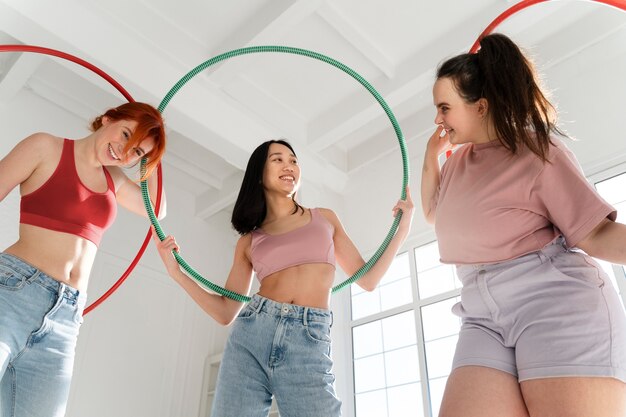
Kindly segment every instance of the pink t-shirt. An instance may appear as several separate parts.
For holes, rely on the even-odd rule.
[[[555,146],[549,146],[549,162],[544,163],[528,149],[524,148],[514,155],[497,141],[477,145],[471,144],[464,145],[451,156],[442,167],[440,187],[431,204],[436,210],[435,228],[442,262],[456,264],[479,264],[499,262],[515,258],[540,249],[560,235],[564,236],[568,247],[573,247],[599,224],[606,217],[614,221],[617,213],[614,208],[601,198],[585,178],[575,157],[560,139],[552,137]]]

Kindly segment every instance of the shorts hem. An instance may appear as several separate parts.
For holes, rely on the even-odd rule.
[[[547,378],[572,377],[601,377],[614,378],[626,383],[626,369],[604,366],[553,366],[549,367],[533,368],[531,369],[519,370],[519,382],[529,380]]]
[[[486,367],[498,370],[512,375],[513,376],[518,377],[518,373],[514,366],[508,363],[502,362],[495,360],[491,360],[483,358],[465,358],[467,359],[459,360],[454,362],[452,368],[453,370],[460,367],[467,366],[479,366]]]

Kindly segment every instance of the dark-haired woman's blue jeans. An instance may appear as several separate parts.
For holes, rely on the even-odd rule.
[[[341,401],[336,397],[332,370],[330,330],[333,316],[329,310],[312,308],[277,302],[254,294],[251,302],[243,309],[233,325],[220,367],[211,417],[261,417],[267,416],[274,395],[281,417],[336,417],[341,415]]]

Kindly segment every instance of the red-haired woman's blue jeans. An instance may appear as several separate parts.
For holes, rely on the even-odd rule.
[[[73,367],[76,342],[86,299],[86,295],[53,279],[31,265],[11,255],[0,253],[0,417],[62,417],[65,413]]]

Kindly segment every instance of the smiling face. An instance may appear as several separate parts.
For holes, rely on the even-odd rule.
[[[269,147],[263,173],[263,186],[266,191],[275,191],[285,193],[288,197],[292,197],[298,190],[300,183],[300,169],[297,158],[291,150],[285,145],[278,143],[271,143]]]
[[[153,137],[148,137],[141,142],[138,146],[131,148],[126,154],[124,151],[126,144],[133,134],[137,126],[137,121],[121,120],[113,121],[103,116],[102,123],[102,127],[98,129],[100,138],[99,145],[103,165],[118,165],[125,166],[134,164],[151,151],[155,145]]]
[[[447,77],[437,79],[433,88],[433,99],[437,112],[435,119],[436,125],[442,125],[449,135],[450,143],[454,144],[473,143],[484,143],[490,140],[488,132],[488,124],[487,101],[483,98],[473,103],[468,103],[459,95],[452,79]]]

